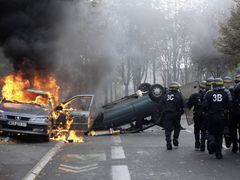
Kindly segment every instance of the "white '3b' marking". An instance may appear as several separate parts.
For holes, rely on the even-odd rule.
[[[212,100],[215,102],[222,102],[222,94],[213,94],[214,99]]]

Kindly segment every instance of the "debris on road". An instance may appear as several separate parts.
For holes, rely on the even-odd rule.
[[[93,130],[88,133],[89,136],[99,136],[114,135],[119,135],[120,134],[120,130],[114,130],[110,128],[109,130],[95,131]]]
[[[8,136],[1,136],[0,134],[0,144],[15,144],[18,142],[16,140]]]

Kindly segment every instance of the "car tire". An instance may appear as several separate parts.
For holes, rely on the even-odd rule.
[[[45,142],[49,142],[51,137],[51,134],[46,134],[48,135],[43,135],[41,138],[42,141]]]
[[[139,90],[146,93],[150,90],[151,84],[147,83],[143,83],[139,85],[138,90]]]
[[[162,97],[165,92],[164,88],[159,84],[155,84],[151,86],[149,92],[149,96],[152,101],[158,102],[160,101]]]

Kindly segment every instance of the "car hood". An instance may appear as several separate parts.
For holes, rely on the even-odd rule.
[[[4,113],[9,114],[20,114],[36,116],[48,116],[50,112],[50,110],[49,108],[45,108],[37,105],[31,104],[24,104],[14,103],[6,102],[1,104],[0,105],[0,110],[4,111]]]

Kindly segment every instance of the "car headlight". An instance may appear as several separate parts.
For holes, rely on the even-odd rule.
[[[29,122],[42,123],[48,123],[48,119],[49,121],[48,117],[37,117],[35,118],[31,118]]]
[[[5,118],[4,111],[0,110],[0,118]]]

